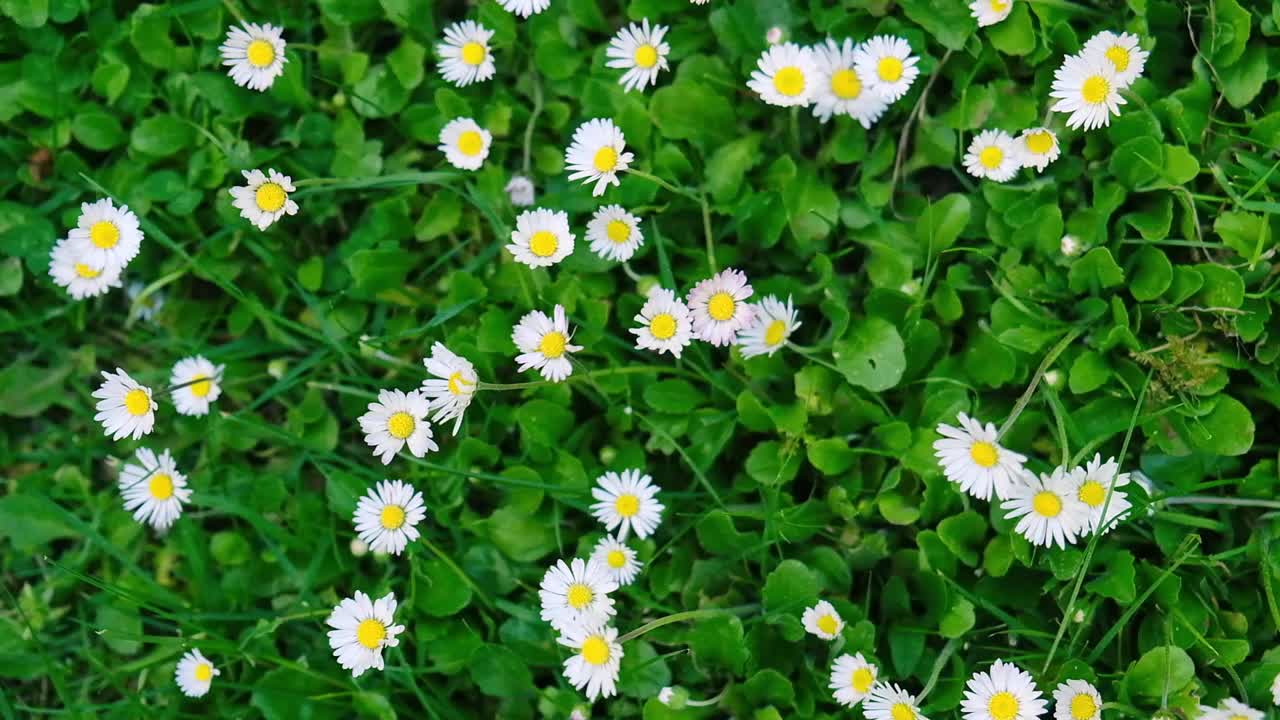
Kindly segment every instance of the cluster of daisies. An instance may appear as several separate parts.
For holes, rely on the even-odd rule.
[[[58,240],[51,249],[49,274],[56,284],[66,289],[73,299],[80,300],[101,295],[120,285],[124,269],[139,252],[143,238],[138,217],[126,206],[115,206],[110,198],[105,198],[92,203],[83,203],[76,228],[70,230],[67,237]]]
[[[1130,482],[1129,473],[1121,473],[1114,457],[1103,462],[1098,454],[1083,466],[1054,468],[1051,473],[1037,475],[1024,467],[1027,457],[1000,446],[997,428],[991,423],[984,424],[961,412],[958,417],[960,428],[940,423],[936,431],[943,437],[932,444],[946,478],[975,498],[985,500],[998,499],[1007,519],[1018,519],[1015,530],[1034,545],[1066,547],[1094,533],[1106,533],[1125,517],[1132,506],[1122,488]]]
[[[150,433],[154,427],[156,411],[158,407],[151,388],[137,382],[122,369],[117,368],[114,374],[103,370],[103,382],[91,395],[97,399],[95,420],[103,425],[104,433],[116,440],[128,436],[135,440]],[[168,391],[178,413],[189,416],[203,416],[209,412],[210,406],[221,394],[221,384],[224,366],[214,364],[202,356],[197,355],[179,360],[171,370]]]

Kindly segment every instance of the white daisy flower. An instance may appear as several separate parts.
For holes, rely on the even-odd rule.
[[[185,476],[177,470],[175,462],[167,448],[159,457],[148,448],[139,448],[135,455],[138,464],[128,463],[122,469],[119,478],[119,485],[123,497],[125,510],[131,512],[137,522],[151,525],[156,530],[165,531],[180,517],[183,504],[190,500],[191,492],[187,485]]]
[[[1280,706],[1280,674],[1278,672],[1271,685],[1271,691],[1274,705]]]
[[[233,206],[240,210],[241,216],[251,222],[260,230],[265,230],[284,215],[295,215],[300,207],[288,195],[296,190],[290,177],[269,168],[267,175],[260,170],[255,169],[251,171],[241,171],[246,180],[246,186],[230,188],[229,192],[233,197]]]
[[[829,37],[825,42],[812,48],[815,71],[813,115],[825,123],[834,115],[846,115],[859,122],[865,129],[869,129],[883,114],[889,106],[888,101],[869,89],[859,76],[854,60],[857,47],[852,40],[846,38],[841,45]]]
[[[1053,693],[1055,708],[1054,716],[1056,720],[1101,720],[1101,711],[1103,702],[1099,692],[1094,686],[1085,680],[1073,679],[1059,684]]]
[[[738,270],[730,268],[696,284],[688,293],[687,302],[693,318],[693,331],[696,338],[717,346],[723,346],[732,344],[738,331],[748,326],[755,317],[755,307],[745,301],[753,292],[745,274]]]
[[[358,677],[371,668],[384,669],[383,648],[398,646],[399,640],[395,637],[405,630],[404,625],[394,625],[394,614],[397,604],[393,592],[374,602],[363,592],[356,591],[353,598],[343,599],[325,622],[334,629],[328,632],[329,643],[340,666],[351,671],[353,677]]]
[[[541,311],[532,311],[523,316],[513,329],[512,340],[521,353],[516,359],[519,364],[518,371],[523,372],[532,368],[538,370],[544,379],[554,382],[564,381],[572,372],[568,354],[582,350],[582,346],[571,344],[572,335],[563,306],[556,304],[551,318]]]
[[[85,242],[61,238],[54,246],[50,254],[50,263],[49,274],[56,284],[66,289],[73,299],[79,300],[104,294],[114,287],[121,287],[121,270],[97,269],[87,261]]]
[[[394,456],[407,445],[414,457],[423,457],[428,452],[439,450],[438,446],[433,440],[432,430],[427,420],[430,404],[426,397],[416,390],[405,393],[399,390],[380,390],[377,402],[369,403],[367,412],[359,418],[360,427],[365,434],[365,442],[374,449],[373,454],[380,457],[384,465],[389,464]]]
[[[592,514],[605,525],[606,530],[612,532],[618,528],[617,536],[620,541],[624,541],[631,530],[642,539],[652,534],[661,522],[661,514],[665,507],[655,498],[660,488],[652,482],[652,478],[638,469],[627,469],[620,474],[612,471],[607,472],[597,478],[597,487],[592,489],[592,495],[598,501],[591,506]]]
[[[634,158],[633,154],[625,151],[625,138],[621,130],[609,119],[596,118],[585,122],[576,129],[571,144],[565,153],[565,162],[571,174],[568,180],[573,181],[582,179],[586,185],[594,182],[593,196],[601,196],[608,185],[619,186],[618,173],[625,171]]]
[[[866,660],[860,652],[854,655],[844,654],[835,660],[831,668],[829,688],[834,691],[834,699],[842,706],[853,707],[866,698],[876,681],[878,672],[877,667]]]
[[[754,307],[754,317],[750,325],[738,331],[736,342],[744,358],[748,358],[763,355],[772,355],[785,344],[794,330],[801,326],[790,295],[785,304],[770,294]]]
[[[359,537],[371,550],[400,555],[409,542],[416,540],[420,535],[415,526],[425,518],[426,512],[422,494],[409,484],[398,480],[384,480],[379,482],[359,500],[352,519]]]
[[[920,711],[916,698],[897,685],[877,682],[872,688],[864,700],[862,706],[864,717],[868,720],[929,720]]]
[[[1060,154],[1060,148],[1056,134],[1044,126],[1024,130],[1017,139],[1016,144],[1021,156],[1021,162],[1024,167],[1033,167],[1039,172],[1043,171],[1047,166],[1058,158]]]
[[[504,248],[512,254],[515,260],[532,268],[547,267],[557,264],[573,252],[575,245],[575,236],[570,230],[567,213],[539,208],[521,213],[517,218],[515,230],[511,234],[511,243]]]
[[[223,377],[224,365],[214,365],[202,356],[199,355],[183,359],[176,363],[172,370],[169,382],[171,387],[171,398],[179,415],[202,416],[207,414],[211,403],[217,400],[221,393],[220,383]]]
[[[1032,472],[1024,472],[1022,482],[1015,483],[1008,496],[1001,504],[1007,519],[1020,518],[1014,530],[1039,547],[1057,545],[1062,548],[1075,543],[1080,535],[1087,531],[1089,508],[1076,497],[1077,481],[1070,476],[1075,473],[1083,473],[1083,469],[1077,468],[1069,473],[1059,466],[1050,474],[1041,474],[1038,479]]]
[[[844,627],[845,623],[831,604],[825,600],[819,602],[814,606],[804,610],[801,620],[806,631],[824,640],[833,640],[840,635]]]
[[[662,40],[668,30],[667,26],[655,25],[651,28],[648,19],[644,18],[641,25],[634,24],[624,27],[611,40],[606,52],[608,58],[607,67],[626,70],[619,82],[627,92],[636,89],[642,90],[648,85],[655,85],[659,72],[668,69],[667,56],[671,48]]]
[[[82,203],[77,227],[69,231],[68,238],[74,244],[79,255],[78,261],[95,270],[119,273],[138,253],[144,236],[137,216],[124,205],[115,208],[110,198],[104,198],[92,203]]]
[[[471,171],[478,170],[488,156],[492,138],[491,134],[470,118],[459,117],[452,120],[442,128],[438,149],[445,154],[447,161],[456,168]]]
[[[1200,717],[1204,720],[1263,720],[1266,714],[1261,711],[1254,709],[1230,696],[1222,701],[1217,708],[1205,708],[1208,712]]]
[[[153,429],[157,404],[153,399],[151,389],[136,382],[118,367],[115,374],[102,371],[104,381],[91,395],[99,400],[96,405],[97,413],[94,419],[103,425],[105,434],[116,440],[129,436],[135,440],[150,433]]]
[[[639,226],[641,220],[618,205],[608,205],[597,209],[587,225],[586,237],[590,243],[590,249],[603,259],[624,262],[628,261],[643,244],[643,234]]]
[[[973,139],[963,160],[966,171],[975,177],[988,179],[998,182],[1006,182],[1015,176],[1022,165],[1022,156],[1013,137],[1004,131],[988,129],[978,133]]]
[[[525,207],[532,206],[535,201],[535,187],[533,183],[528,177],[517,175],[512,177],[503,190],[508,194],[511,204],[516,207]]]
[[[1138,36],[1127,32],[1117,34],[1109,31],[1104,31],[1098,33],[1087,41],[1081,51],[1080,56],[1102,58],[1109,62],[1114,71],[1116,84],[1122,89],[1127,87],[1142,75],[1149,53],[1140,47]]]
[[[1128,484],[1130,480],[1129,473],[1119,473],[1119,466],[1113,457],[1103,463],[1100,454],[1095,454],[1094,458],[1088,461],[1083,471],[1074,472],[1069,475],[1073,483],[1075,497],[1088,508],[1086,527],[1088,532],[1095,532],[1100,528],[1107,532],[1114,528],[1119,520],[1127,515],[1132,506],[1125,493],[1118,489]],[[1106,508],[1105,519],[1103,513],[1104,504]]]
[[[1109,125],[1111,114],[1120,115],[1119,106],[1127,103],[1119,93],[1120,86],[1111,63],[1103,56],[1068,56],[1056,71],[1050,96],[1057,99],[1051,110],[1070,114],[1066,122],[1069,128],[1082,128],[1086,131]]]
[[[630,329],[631,333],[636,335],[636,344],[638,348],[656,351],[660,354],[670,352],[674,357],[679,358],[684,349],[692,342],[692,314],[683,301],[671,290],[654,286],[650,291],[645,303],[633,319],[641,325]]]
[[[473,21],[468,20],[452,24],[445,28],[443,42],[437,45],[436,50],[441,59],[439,67],[443,78],[459,87],[463,87],[473,83],[490,79],[495,74],[495,67],[489,45],[489,41],[494,32]]]
[[[282,29],[269,24],[246,23],[241,27],[230,26],[224,42],[219,48],[223,61],[223,65],[229,67],[228,74],[238,86],[258,91],[266,91],[284,71],[286,43],[282,36]]]
[[[747,84],[749,89],[757,93],[766,104],[784,107],[807,106],[814,99],[818,78],[813,51],[793,43],[785,43],[767,48],[757,61],[757,70],[753,71]]]
[[[1011,12],[1014,0],[974,0],[968,4],[972,15],[977,21],[979,27],[985,27],[1000,23],[1006,19]]]
[[[962,412],[958,417],[961,428],[939,423],[936,432],[943,437],[933,443],[934,453],[947,479],[960,485],[961,490],[978,499],[991,500],[993,490],[996,498],[1007,498],[1012,487],[1019,481],[1027,457],[1001,447],[997,441],[997,431],[993,423],[983,424]]]
[[[478,376],[472,363],[450,351],[445,345],[437,342],[432,345],[431,358],[424,358],[423,363],[433,378],[425,380],[422,385],[421,393],[429,399],[429,407],[434,411],[432,421],[442,423],[455,418],[453,435],[457,434],[464,414],[471,402],[478,387]]]
[[[1046,710],[1046,704],[1031,675],[1012,664],[997,659],[988,671],[974,673],[968,681],[961,709],[964,720],[1039,720]]]
[[[562,632],[565,628],[607,622],[616,612],[613,600],[608,595],[619,588],[607,566],[594,561],[575,558],[569,564],[560,559],[546,571],[540,585],[541,618]]]
[[[894,102],[906,94],[919,74],[918,63],[919,59],[913,55],[908,41],[900,37],[881,35],[870,38],[855,50],[855,66],[859,76],[871,91],[876,93],[889,102]]]
[[[539,13],[548,8],[550,4],[550,0],[499,0],[500,3],[504,10],[527,19],[530,15]]]
[[[193,649],[182,656],[175,669],[175,681],[184,695],[195,698],[204,696],[210,689],[213,677],[220,675],[220,671],[197,649]]]
[[[134,281],[128,284],[125,289],[130,302],[137,305],[137,316],[144,321],[152,322],[163,308],[165,301],[165,294],[160,291],[155,291],[144,297],[141,296],[146,287],[143,283]]]
[[[610,576],[618,586],[625,586],[633,583],[642,566],[635,551],[613,536],[605,536],[596,544],[590,559],[606,569]]]
[[[1071,257],[1079,254],[1083,249],[1082,244],[1078,238],[1069,234],[1064,234],[1060,241],[1060,251],[1064,256]]]
[[[616,694],[616,686],[621,660],[624,654],[622,646],[617,643],[617,629],[601,624],[573,626],[560,629],[562,634],[557,640],[561,644],[574,650],[574,654],[564,662],[564,675],[576,689],[583,690],[589,700],[594,701],[600,697],[610,697]]]

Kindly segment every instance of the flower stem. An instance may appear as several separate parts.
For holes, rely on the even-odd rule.
[[[716,261],[714,241],[714,236],[711,223],[710,213],[710,209],[705,192],[701,192],[698,197],[701,208],[707,255],[710,271],[713,275],[718,272],[718,266]]]
[[[700,201],[699,197],[689,190],[675,186],[661,178],[647,172],[631,168],[629,168],[624,172],[648,180],[671,192],[691,199],[696,202]]]
[[[743,615],[758,611],[759,604],[751,604],[730,608],[715,608],[687,611],[672,614],[649,622],[619,637],[617,642],[621,644],[636,639],[653,630],[674,623],[707,618],[726,614]]]
[[[1017,401],[1012,411],[998,432],[997,439],[1003,438],[1023,411],[1033,395],[1040,381],[1056,359],[1083,331],[1084,327],[1074,327],[1048,353],[1037,369],[1030,383],[1022,395]]]

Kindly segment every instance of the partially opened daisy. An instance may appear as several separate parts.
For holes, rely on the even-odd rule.
[[[854,655],[844,654],[838,657],[831,666],[829,687],[833,692],[835,701],[846,707],[853,707],[866,698],[876,681],[878,672],[877,667],[865,659],[860,652]]]
[[[887,101],[894,102],[907,93],[919,73],[917,57],[913,55],[908,41],[900,37],[880,35],[865,41],[855,52],[855,66],[859,76],[868,87]]]
[[[656,351],[660,354],[668,351],[675,357],[679,358],[684,349],[692,342],[692,314],[683,301],[671,290],[654,286],[650,291],[645,303],[633,319],[640,325],[629,330],[636,338],[637,347]]]
[[[596,118],[585,122],[576,129],[570,146],[566,151],[565,162],[570,173],[569,181],[584,180],[585,184],[596,183],[591,194],[601,196],[609,185],[619,186],[618,173],[625,171],[634,158],[633,154],[625,151],[625,138],[621,130],[609,119]]]
[[[978,499],[990,500],[994,491],[996,498],[1006,498],[1022,473],[1026,457],[1001,447],[997,440],[997,431],[993,423],[984,424],[962,412],[958,417],[960,428],[940,423],[935,431],[943,437],[933,443],[933,449],[947,479],[959,485],[961,490]]]
[[[441,131],[438,149],[445,154],[447,162],[459,169],[473,171],[479,169],[488,155],[492,139],[491,134],[476,123],[473,119],[460,117],[450,121]]]
[[[478,385],[478,376],[472,363],[451,351],[441,343],[435,342],[431,349],[431,356],[423,360],[426,369],[433,377],[422,382],[422,392],[429,400],[429,406],[434,413],[431,419],[439,424],[455,418],[453,434],[457,435],[464,413],[472,401]]]
[[[1053,693],[1055,708],[1054,716],[1056,720],[1101,720],[1102,699],[1097,689],[1086,680],[1074,679],[1059,684]]]
[[[569,360],[569,354],[584,349],[571,343],[572,333],[569,327],[564,308],[560,305],[555,305],[552,318],[540,311],[532,311],[524,316],[513,329],[512,338],[520,353],[516,358],[520,372],[536,368],[544,378],[553,382],[564,381],[572,372],[572,366]]]
[[[826,42],[811,49],[816,70],[813,103],[813,114],[825,124],[832,116],[846,115],[859,122],[865,129],[869,129],[883,114],[889,105],[888,101],[868,88],[859,75],[854,60],[857,47],[851,39],[846,38],[841,45],[830,38],[826,38]]]
[[[550,0],[499,0],[502,7],[507,11],[523,18],[526,18],[533,14],[537,14],[548,8],[550,4]]]
[[[204,696],[210,689],[213,677],[220,675],[220,671],[196,648],[184,654],[178,663],[175,670],[175,681],[184,695],[195,698]]]
[[[805,609],[802,615],[802,623],[806,631],[824,640],[832,640],[839,636],[844,627],[844,622],[835,609],[830,603],[824,600],[819,602],[814,606]]]
[[[102,372],[104,381],[91,395],[99,400],[95,406],[98,411],[94,419],[103,425],[105,434],[117,440],[129,435],[134,440],[152,432],[157,404],[153,399],[151,389],[136,382],[121,369],[117,368],[115,373]]]
[[[818,80],[817,69],[812,51],[793,43],[785,43],[780,45],[774,45],[765,50],[757,61],[757,70],[753,71],[747,84],[749,89],[757,93],[766,104],[784,107],[808,105],[813,100]]]
[[[569,564],[560,559],[546,571],[540,585],[541,618],[560,631],[566,628],[606,621],[616,613],[614,602],[608,595],[618,589],[618,584],[606,566],[595,561],[575,558]]]
[[[368,411],[358,419],[365,436],[365,442],[374,449],[374,455],[379,456],[384,465],[389,464],[394,456],[406,446],[415,457],[424,457],[427,452],[439,450],[438,446],[433,440],[432,430],[427,420],[430,404],[426,397],[416,390],[405,393],[399,390],[380,390],[377,401],[368,404]]]
[[[916,698],[897,685],[877,682],[863,701],[862,708],[866,720],[929,720],[920,711]]]
[[[83,242],[69,239],[60,239],[54,246],[50,254],[50,263],[49,274],[56,284],[66,289],[73,299],[79,300],[104,294],[114,287],[121,287],[121,270],[97,269],[86,261]]]
[[[179,415],[202,416],[207,414],[211,403],[217,400],[221,392],[220,384],[225,366],[215,365],[201,355],[181,359],[173,367],[170,378],[171,398]]]
[[[644,18],[641,25],[633,23],[621,29],[610,42],[606,52],[608,58],[607,67],[626,70],[619,82],[627,92],[636,89],[642,90],[648,85],[655,85],[659,72],[668,68],[667,57],[671,47],[662,40],[668,30],[667,26],[655,25],[651,28],[648,19]]]
[[[1126,88],[1142,75],[1149,53],[1140,47],[1138,36],[1126,32],[1117,34],[1109,31],[1104,31],[1096,34],[1085,43],[1080,55],[1086,57],[1100,57],[1109,62],[1115,74],[1115,80],[1120,89]]]
[[[1009,663],[997,659],[988,671],[974,673],[967,682],[964,700],[960,706],[964,720],[1039,720],[1046,710],[1046,703],[1030,674]]]
[[[1006,19],[1011,12],[1014,0],[974,0],[968,4],[972,15],[977,21],[979,27],[985,27],[999,23]]]
[[[964,164],[968,173],[976,177],[989,179],[998,182],[1006,182],[1015,176],[1022,165],[1022,157],[1012,136],[1002,130],[992,130],[988,129],[977,134],[971,142],[964,158]]]
[[[535,201],[535,186],[529,178],[521,175],[511,177],[504,190],[508,195],[511,204],[515,207],[527,207],[533,205]]]
[[[148,322],[152,322],[164,307],[165,301],[165,296],[163,292],[156,290],[150,293],[144,294],[146,287],[143,283],[135,281],[129,283],[125,289],[130,302],[136,306],[137,317]]]
[[[69,231],[68,236],[79,254],[77,261],[95,270],[118,274],[139,252],[143,236],[137,216],[124,205],[116,207],[110,198],[105,198],[92,203],[82,203],[77,227]]]
[[[642,566],[635,551],[613,536],[606,536],[597,543],[592,552],[591,560],[606,569],[610,576],[618,586],[625,586],[631,584],[637,576]]]
[[[241,216],[253,223],[260,230],[265,230],[284,215],[295,215],[300,207],[288,195],[296,190],[290,177],[271,169],[265,174],[260,170],[255,169],[251,171],[242,171],[247,185],[230,188],[229,192],[233,198],[233,206],[240,210]]]
[[[617,529],[617,538],[623,542],[632,530],[639,538],[646,538],[655,531],[661,521],[661,515],[665,507],[655,498],[660,488],[652,482],[652,478],[637,469],[627,469],[620,474],[612,471],[606,472],[597,479],[597,486],[591,492],[597,502],[591,506],[592,514],[605,525],[607,531],[612,532]]]
[[[786,343],[793,331],[801,325],[789,296],[785,304],[770,294],[754,307],[754,317],[749,325],[737,332],[737,343],[743,356],[747,358],[763,355],[772,355]]]
[[[1076,492],[1077,480],[1072,478],[1072,473],[1083,473],[1083,469],[1078,468],[1069,472],[1059,466],[1050,474],[1041,474],[1038,478],[1032,473],[1024,471],[1022,481],[1015,483],[1001,505],[1007,519],[1019,518],[1015,530],[1033,544],[1039,546],[1057,545],[1063,548],[1076,542],[1078,537],[1087,531],[1089,508],[1078,499]]]
[[[587,225],[586,235],[591,250],[603,259],[624,262],[628,261],[643,244],[643,234],[640,228],[640,219],[618,205],[608,205],[597,209]]]
[[[340,666],[351,671],[353,677],[358,677],[371,668],[384,670],[383,648],[398,646],[399,642],[396,636],[404,631],[404,625],[394,625],[394,615],[397,605],[393,592],[375,601],[361,591],[356,591],[353,598],[343,599],[326,620],[327,625],[335,629],[328,631],[329,643]]]
[[[445,28],[443,41],[437,45],[436,50],[441,59],[439,67],[443,78],[461,88],[475,82],[489,80],[495,74],[495,66],[488,43],[494,32],[473,21],[467,20],[452,24]]]
[[[358,501],[353,520],[358,536],[372,550],[398,555],[404,550],[408,543],[417,539],[420,535],[415,526],[425,518],[426,512],[422,494],[411,485],[399,480],[382,480]]]
[[[603,623],[592,625],[580,625],[563,628],[557,642],[573,650],[574,654],[564,662],[564,675],[575,688],[584,692],[589,700],[593,701],[600,697],[610,697],[616,694],[616,685],[624,649],[617,641],[617,630]]]
[[[1075,486],[1075,495],[1088,509],[1086,524],[1087,532],[1095,532],[1100,528],[1106,533],[1116,526],[1118,520],[1125,517],[1132,506],[1125,493],[1118,489],[1130,483],[1129,473],[1119,473],[1119,467],[1114,458],[1109,458],[1104,464],[1099,453],[1092,458],[1082,470],[1078,469],[1069,476]]]
[[[1109,125],[1112,114],[1119,115],[1119,106],[1127,103],[1119,93],[1120,88],[1113,65],[1104,56],[1068,56],[1056,71],[1050,95],[1058,100],[1051,108],[1054,112],[1070,113],[1066,124],[1071,128],[1082,128],[1086,131]]]
[[[269,24],[258,24],[245,22],[241,27],[229,27],[224,43],[219,48],[224,66],[228,67],[228,74],[237,85],[258,91],[266,91],[284,71],[286,43],[282,36],[282,29]]]
[[[510,252],[516,261],[533,268],[553,266],[572,254],[575,246],[575,236],[570,230],[567,212],[539,208],[521,213],[516,219],[516,226],[511,235],[511,243],[504,248]]]
[[[1024,130],[1016,141],[1017,147],[1021,155],[1021,162],[1024,167],[1034,167],[1038,172],[1042,171],[1060,156],[1060,149],[1056,133],[1044,127],[1038,127]]]
[[[135,453],[136,463],[127,463],[120,472],[119,483],[123,498],[125,510],[131,512],[136,521],[150,525],[157,530],[165,531],[181,516],[183,504],[189,501],[191,492],[187,485],[185,476],[177,470],[175,462],[167,449],[159,456],[147,448],[140,448]]]
[[[755,317],[755,308],[745,301],[754,293],[745,274],[737,269],[729,268],[708,279],[699,282],[688,292],[687,303],[692,314],[694,335],[699,339],[717,346],[732,345],[738,331],[748,326]]]

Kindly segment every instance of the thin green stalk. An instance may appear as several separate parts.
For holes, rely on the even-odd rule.
[[[1030,383],[1022,395],[1017,401],[1012,411],[998,432],[997,439],[1003,438],[1029,402],[1042,378],[1057,358],[1083,331],[1084,327],[1074,327],[1047,354],[1034,374]]]
[[[927,682],[917,698],[917,703],[922,703],[927,695],[931,692],[940,676],[943,667],[960,644],[960,640],[956,638],[949,640],[940,653],[935,662]]]
[[[760,610],[758,603],[730,608],[720,608],[704,609],[680,612],[651,621],[619,637],[617,641],[620,645],[638,638],[651,631],[667,625],[685,621],[696,620],[727,614],[738,615],[746,615]]]
[[[625,172],[631,175],[648,180],[671,192],[688,198],[696,202],[700,201],[699,196],[690,190],[678,187],[657,176],[644,171],[632,168],[628,168]]]
[[[710,208],[704,191],[699,196],[708,262],[711,274],[718,273],[718,265],[716,260],[715,249],[714,236],[711,223],[710,212]]]

